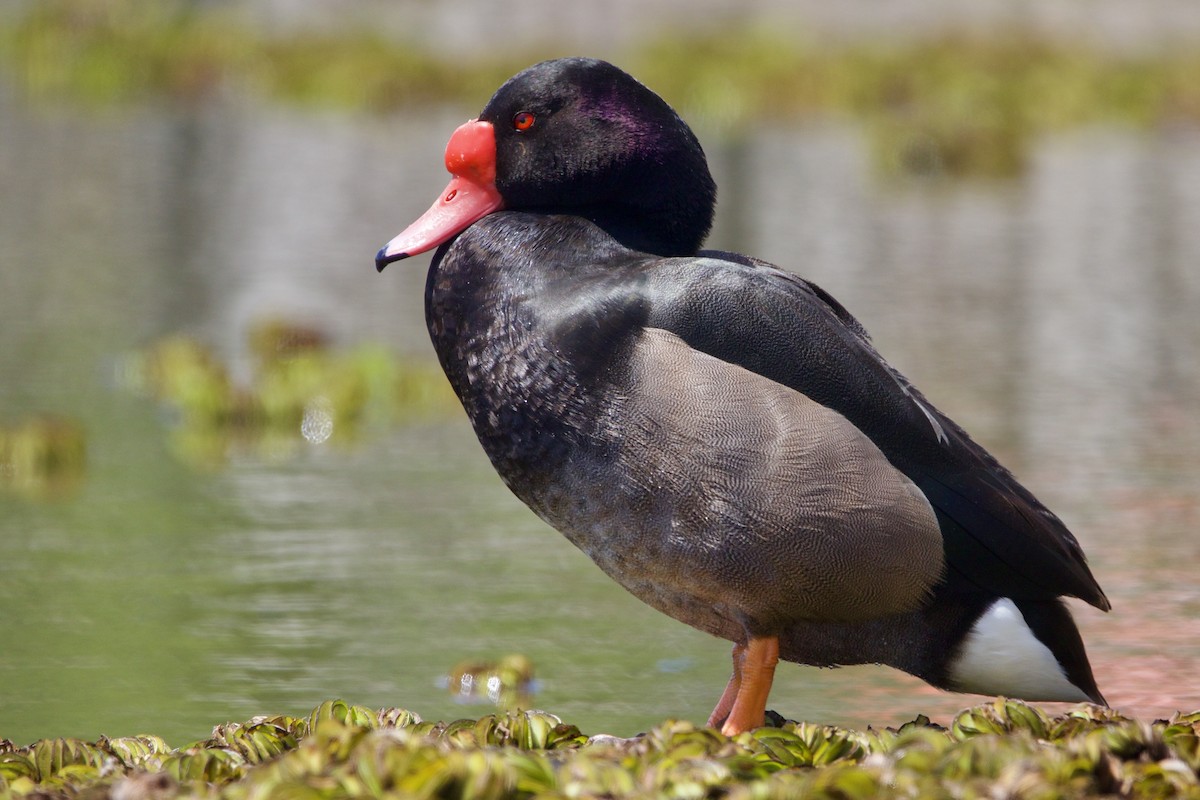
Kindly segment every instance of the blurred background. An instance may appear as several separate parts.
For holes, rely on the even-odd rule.
[[[818,282],[861,319],[886,357],[996,454],[1075,530],[1115,608],[1108,616],[1075,604],[1102,691],[1119,710],[1151,719],[1200,708],[1200,420],[1200,6],[1188,0],[1040,0],[1036,2],[647,0],[570,4],[547,0],[320,0],[5,0],[0,18],[0,739],[157,733],[176,745],[205,736],[212,725],[258,714],[302,714],[329,697],[446,719],[490,713],[487,679],[503,677],[503,701],[546,708],[591,733],[633,734],[671,715],[703,723],[727,678],[729,646],[643,608],[516,501],[493,473],[438,371],[423,325],[424,256],[375,274],[373,253],[427,207],[446,181],[440,158],[450,131],[479,110],[504,77],[544,57],[603,56],[632,72],[676,106],[701,137],[721,190],[713,247],[755,253]],[[979,698],[943,694],[886,668],[823,669],[781,667],[771,705],[790,719],[894,727],[924,712],[939,722]]]

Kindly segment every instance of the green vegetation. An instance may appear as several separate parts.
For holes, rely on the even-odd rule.
[[[1143,58],[1121,57],[1065,43],[1053,43],[1016,30],[985,37],[947,36],[939,40],[836,48],[786,46],[767,34],[659,44],[634,59],[639,76],[669,96],[680,97],[716,116],[730,116],[735,127],[753,119],[835,114],[864,124],[874,145],[878,163],[889,172],[1001,176],[1013,174],[1023,167],[1029,140],[1036,134],[1097,122],[1134,125],[1142,128],[1179,122],[1200,123],[1200,49]]]
[[[199,101],[231,86],[298,103],[386,111],[418,103],[465,101],[475,104],[524,63],[476,64],[445,63],[366,31],[334,34],[303,32],[276,39],[259,33],[226,9],[169,0],[96,0],[84,4],[65,0],[40,0],[30,4],[27,13],[0,30],[0,62],[15,76],[17,89],[30,100],[65,99],[95,106],[161,97],[179,101]]]
[[[961,712],[946,730],[921,717],[895,730],[865,732],[791,721],[728,738],[715,731],[669,720],[633,740],[587,736],[549,713],[521,711],[436,724],[401,709],[372,710],[327,700],[306,718],[275,716],[216,726],[210,738],[173,750],[156,736],[43,740],[22,748],[0,741],[0,797],[161,799],[176,796],[242,799],[387,797],[440,798],[666,797],[671,798],[952,798],[1200,797],[1200,712],[1150,724],[1126,718],[1110,710],[1082,705],[1056,718],[1026,704],[1002,699]]]
[[[86,464],[86,438],[82,427],[74,420],[52,415],[39,415],[26,419],[13,427],[0,426],[0,487],[30,498],[39,500],[58,499],[73,492],[83,478]]]
[[[1096,121],[1147,127],[1200,121],[1200,47],[1139,56],[1118,55],[1017,30],[980,37],[950,34],[934,40],[862,44],[811,44],[768,30],[740,30],[706,37],[676,38],[634,45],[620,62],[678,106],[686,116],[719,125],[729,136],[763,121],[836,114],[862,123],[870,133],[880,166],[887,172],[1006,176],[1021,170],[1032,135]],[[512,53],[475,62],[440,58],[414,46],[386,41],[374,32],[296,33],[274,38],[254,31],[224,10],[155,0],[98,0],[84,5],[66,0],[39,0],[0,34],[0,61],[16,76],[18,89],[30,99],[64,97],[98,105],[158,96],[187,101],[206,97],[231,85],[291,102],[383,112],[447,100],[478,108],[505,77],[541,57],[536,53]]]
[[[192,467],[222,467],[233,452],[249,452],[268,460],[282,460],[297,452],[305,441],[312,444],[353,444],[364,426],[393,424],[424,415],[437,415],[459,407],[438,365],[400,359],[382,347],[365,345],[345,351],[332,350],[321,331],[296,323],[270,319],[254,327],[249,334],[255,369],[248,385],[235,384],[226,365],[205,344],[184,336],[170,336],[125,359],[120,383],[169,407],[176,421],[171,439],[176,454]]]
[[[530,706],[535,683],[533,662],[524,654],[509,654],[495,661],[468,660],[455,665],[448,677],[448,689],[463,703],[487,702],[504,710]]]
[[[299,452],[304,444],[354,445],[365,428],[377,428],[456,412],[459,406],[440,368],[432,362],[399,358],[387,349],[370,344],[343,351],[332,349],[321,331],[296,323],[268,319],[251,329],[249,347],[255,361],[248,385],[235,383],[228,368],[206,344],[182,335],[169,336],[122,360],[117,378],[122,387],[158,402],[169,410],[171,447],[183,463],[205,470],[224,467],[231,455],[246,453],[271,461],[284,461]],[[77,420],[42,413],[10,426],[0,425],[0,489],[37,501],[55,501],[72,495],[86,478],[86,431]]]

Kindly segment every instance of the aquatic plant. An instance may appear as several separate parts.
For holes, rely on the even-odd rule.
[[[176,453],[186,462],[201,467],[220,467],[232,452],[250,451],[273,461],[288,457],[305,444],[354,443],[362,426],[387,425],[423,416],[452,412],[458,406],[437,364],[399,358],[380,346],[364,345],[345,350],[332,349],[324,333],[304,324],[272,319],[251,327],[248,346],[255,357],[253,375],[244,386],[234,381],[226,364],[204,343],[183,335],[170,335],[121,360],[120,385],[151,398],[169,408],[175,423],[172,435]]]
[[[634,54],[630,66],[638,76],[666,97],[676,98],[683,112],[713,119],[732,131],[769,120],[835,116],[865,125],[879,168],[889,174],[1004,176],[1017,174],[1024,166],[1033,136],[1085,124],[1110,123],[1147,129],[1157,125],[1200,122],[1200,84],[1191,77],[1200,73],[1200,48],[1170,50],[1150,55],[1119,55],[1076,43],[1057,41],[1017,28],[978,34],[951,33],[916,41],[880,41],[850,45],[805,43],[762,28],[689,40],[664,39]]]
[[[881,171],[887,174],[1010,176],[1022,170],[1033,136],[1071,126],[1103,122],[1142,127],[1200,123],[1200,48],[1177,47],[1137,54],[1111,52],[1017,28],[978,34],[949,33],[933,38],[829,43],[761,26],[633,43],[619,61],[694,121],[703,120],[729,137],[765,122],[834,115],[865,125]],[[472,61],[440,57],[413,44],[389,41],[373,30],[268,34],[238,18],[227,6],[157,0],[37,0],[20,15],[0,18],[0,58],[25,98],[66,98],[99,105],[156,98],[195,102],[231,87],[301,104],[388,112],[417,104],[456,102],[476,109],[503,79],[541,57],[537,52],[507,52]]]
[[[41,414],[30,417],[11,427],[0,426],[0,486],[32,499],[54,499],[68,494],[78,486],[84,474],[86,463],[86,437],[83,427],[75,420],[57,415]]]
[[[954,797],[1074,798],[1105,796],[1146,798],[1200,797],[1200,711],[1149,723],[1125,717],[1113,710],[1081,705],[1053,718],[1035,706],[1001,699],[962,711],[946,729],[921,716],[897,729],[859,731],[787,721],[732,737],[684,722],[667,721],[636,737],[587,736],[549,712],[517,711],[449,722],[427,722],[407,710],[387,708],[375,711],[338,700],[324,702],[305,717],[274,716],[216,726],[209,738],[173,750],[155,736],[41,740],[23,748],[0,741],[0,797],[111,797],[115,800],[147,800],[179,796],[263,800],[267,798],[436,797],[483,798],[590,797],[770,798],[803,796],[837,798]]]
[[[459,703],[489,703],[503,709],[528,706],[535,690],[534,665],[527,656],[520,654],[510,654],[493,661],[475,659],[463,661],[455,665],[446,678],[446,687]]]

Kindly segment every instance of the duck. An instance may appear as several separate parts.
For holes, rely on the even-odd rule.
[[[444,156],[452,180],[427,211],[377,252],[376,268],[434,249],[425,285],[425,320],[438,359],[493,467],[512,492],[634,596],[675,619],[732,643],[732,675],[706,723],[730,736],[762,726],[778,661],[823,667],[882,663],[943,689],[1024,699],[1105,704],[1065,597],[1108,611],[1111,607],[1072,532],[1003,466],[881,356],[866,330],[841,303],[809,280],[752,256],[702,248],[714,218],[716,187],[699,139],[670,105],[634,77],[606,61],[575,57],[538,62],[504,82],[478,115],[452,132]]]

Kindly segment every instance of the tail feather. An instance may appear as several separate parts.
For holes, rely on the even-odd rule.
[[[1092,702],[1104,706],[1108,705],[1097,686],[1082,638],[1072,616],[1062,600],[1045,602],[1039,601],[1017,601],[1016,604],[1032,632],[1054,655],[1070,682],[1081,689]]]

